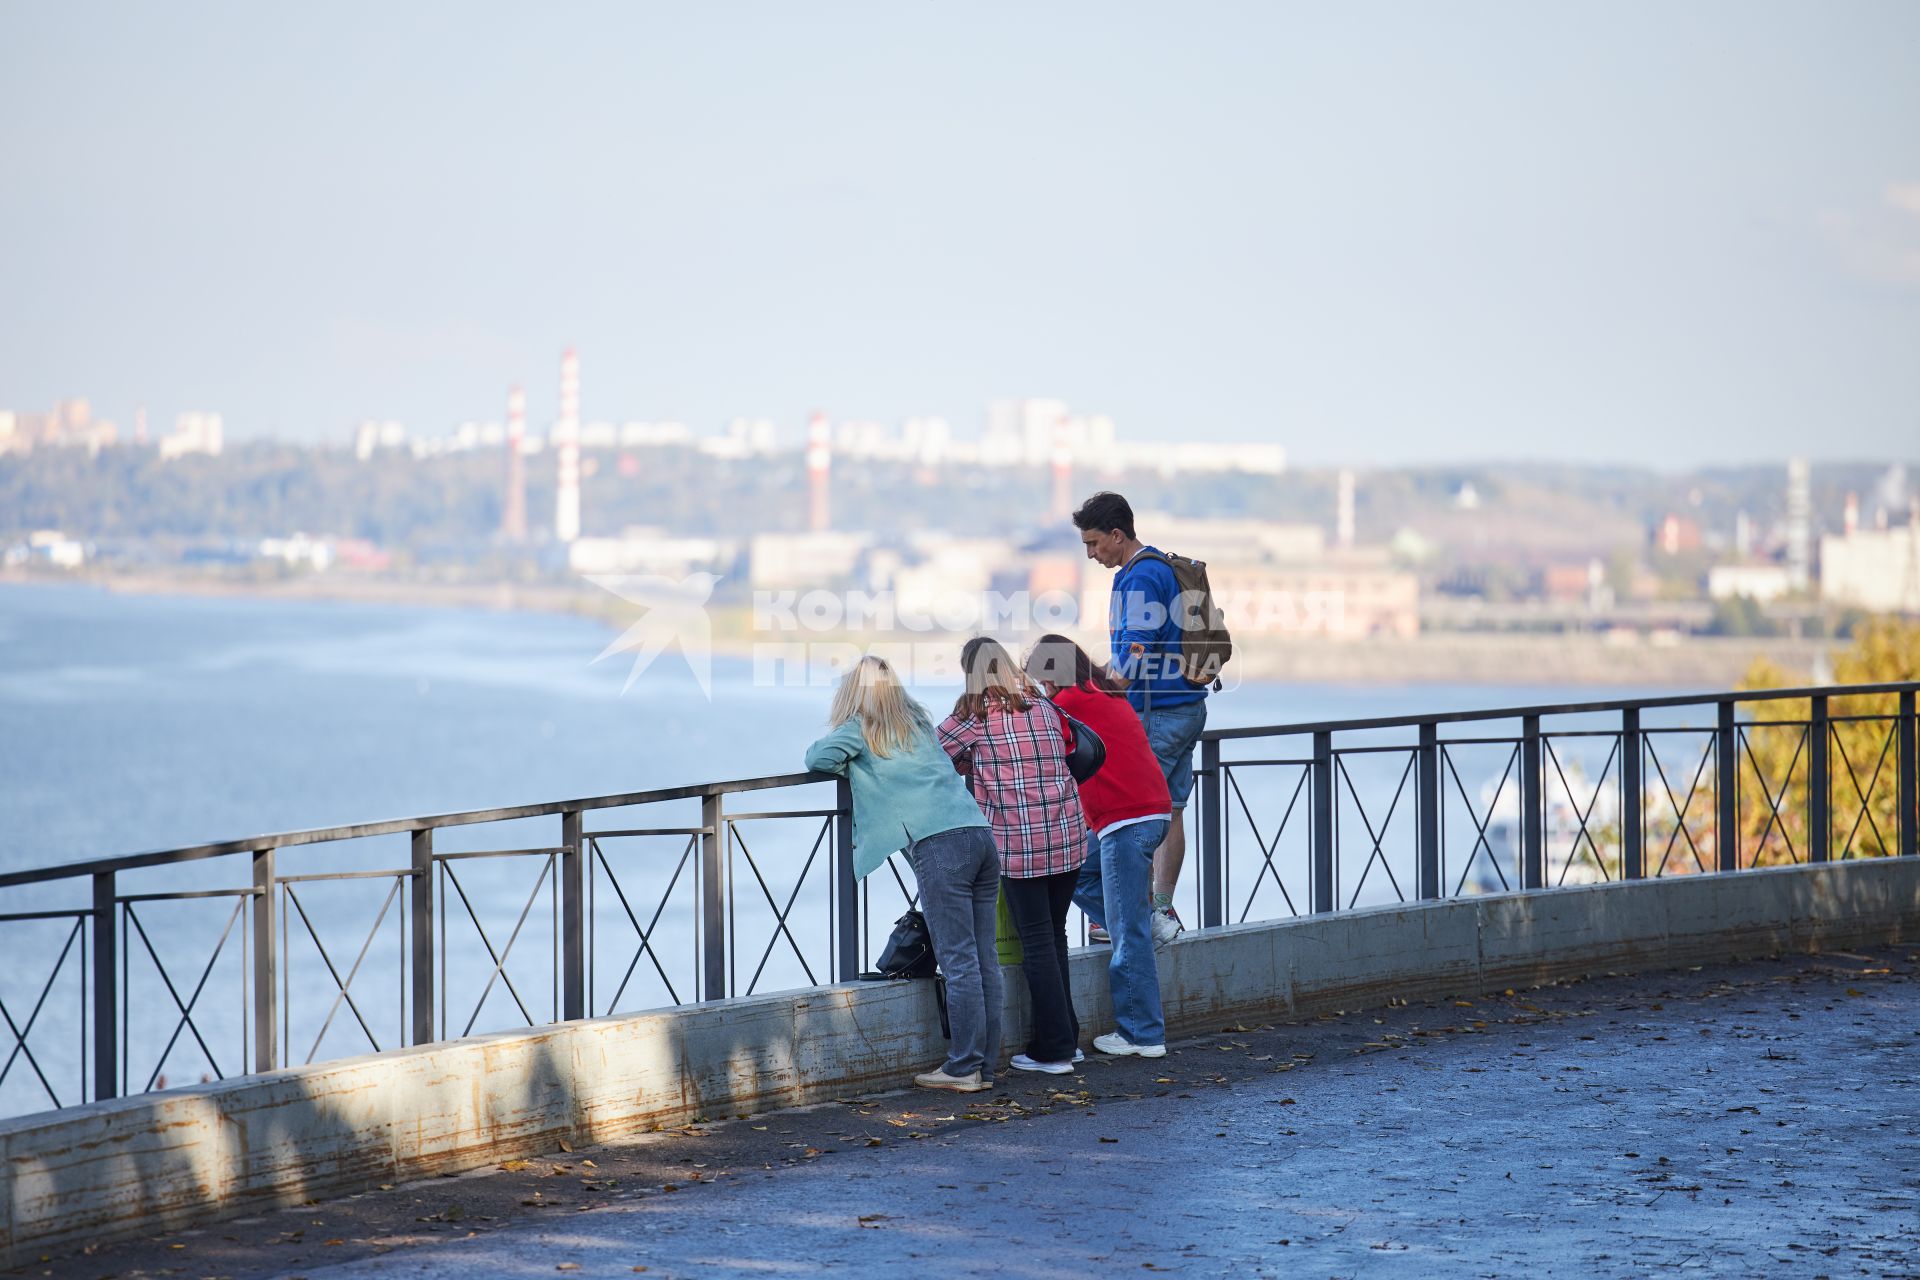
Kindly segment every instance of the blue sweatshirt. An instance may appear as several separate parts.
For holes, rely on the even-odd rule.
[[[1113,671],[1132,681],[1125,693],[1136,710],[1191,704],[1206,697],[1206,687],[1194,685],[1172,668],[1180,655],[1181,629],[1173,607],[1180,591],[1171,567],[1146,553],[1158,550],[1149,546],[1116,572],[1109,609]]]

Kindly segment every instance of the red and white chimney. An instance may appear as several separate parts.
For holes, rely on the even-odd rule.
[[[814,532],[824,532],[830,528],[830,501],[829,478],[831,463],[831,433],[829,421],[824,413],[815,411],[809,419],[806,465],[809,490],[809,529]]]
[[[1072,454],[1068,418],[1063,414],[1056,419],[1053,430],[1051,454],[1051,489],[1050,516],[1053,521],[1064,521],[1070,518],[1073,510],[1072,493]]]
[[[1343,550],[1350,550],[1354,547],[1356,532],[1355,509],[1355,473],[1349,469],[1341,469],[1337,477],[1336,522],[1336,545]]]
[[[524,458],[525,414],[525,397],[523,388],[517,384],[509,388],[505,446],[506,454],[506,491],[503,505],[501,531],[503,538],[514,543],[524,541],[527,534],[527,519]]]
[[[579,384],[579,364],[576,351],[570,347],[563,353],[560,384],[560,415],[554,431],[557,466],[557,485],[555,533],[558,540],[569,543],[577,539],[580,533]]]

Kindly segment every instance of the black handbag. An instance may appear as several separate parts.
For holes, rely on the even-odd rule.
[[[937,965],[928,929],[923,914],[917,909],[909,908],[897,921],[887,942],[876,962],[878,971],[883,978],[930,978],[934,976]]]
[[[1103,741],[1091,728],[1056,705],[1055,709],[1062,717],[1073,734],[1073,744],[1067,755],[1067,766],[1076,782],[1084,782],[1095,774],[1102,766],[1106,758],[1106,749]]]

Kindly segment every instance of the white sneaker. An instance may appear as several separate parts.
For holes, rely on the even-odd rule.
[[[1072,1061],[1075,1065],[1085,1061],[1085,1055],[1083,1050],[1076,1048],[1073,1055]]]
[[[1089,925],[1088,932],[1088,940],[1090,945],[1105,945],[1110,944],[1111,940],[1110,934],[1105,927],[1097,925]]]
[[[1157,1058],[1165,1055],[1166,1050],[1164,1045],[1135,1045],[1117,1031],[1094,1038],[1093,1045],[1096,1050],[1106,1054],[1118,1056],[1140,1056],[1150,1058]]]
[[[1153,944],[1156,949],[1164,947],[1170,943],[1185,929],[1175,910],[1168,908],[1155,908],[1152,913],[1151,927]]]
[[[914,1078],[915,1085],[923,1088],[963,1092],[974,1092],[985,1091],[992,1086],[982,1081],[982,1073],[977,1071],[965,1076],[956,1077],[948,1074],[941,1068],[930,1072],[918,1074]]]
[[[1047,1073],[1057,1075],[1074,1073],[1073,1063],[1069,1062],[1044,1062],[1038,1061],[1025,1054],[1015,1054],[1010,1061],[1010,1066],[1016,1070]]]

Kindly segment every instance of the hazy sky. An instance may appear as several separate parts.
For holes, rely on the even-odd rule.
[[[1124,438],[1277,439],[1302,463],[1528,457],[1658,462],[1920,454],[1920,3],[1036,4],[113,4],[0,0],[0,406],[35,410],[80,393],[125,427],[137,402],[162,426],[184,407],[222,410],[230,433],[346,441],[361,417],[398,418],[418,433],[501,416],[506,385],[524,379],[536,424],[554,414],[559,351],[579,345],[587,418],[684,420],[705,431],[736,415],[771,416],[793,437],[811,407],[845,418],[940,414],[972,433],[990,397],[1047,394],[1114,417]]]

